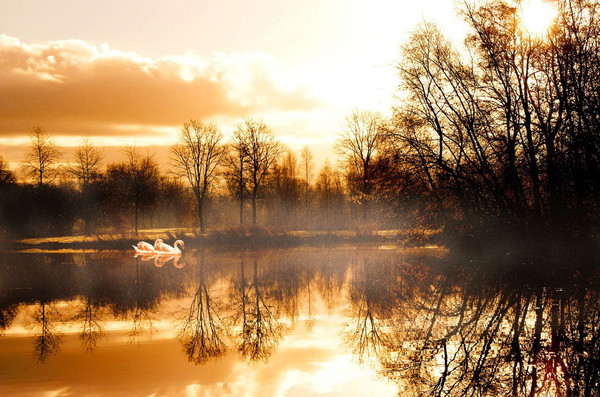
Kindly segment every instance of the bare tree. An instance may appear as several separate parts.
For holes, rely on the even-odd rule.
[[[88,138],[83,138],[80,143],[80,144],[75,153],[75,162],[69,167],[68,171],[76,177],[77,177],[82,186],[86,186],[95,178],[100,174],[101,163],[104,158],[104,152],[93,145]]]
[[[134,229],[136,234],[139,229],[139,223],[140,213],[142,209],[154,206],[158,200],[160,181],[160,174],[158,165],[150,154],[143,155],[134,147],[126,147],[124,153],[127,157],[127,161],[121,163],[111,164],[107,167],[106,190],[107,205],[114,220],[126,215],[122,212],[128,212],[127,209],[132,209],[134,218]]]
[[[40,364],[44,364],[50,356],[54,355],[59,351],[62,340],[62,336],[55,331],[51,317],[57,313],[56,309],[48,303],[44,302],[39,302],[39,312],[34,315],[34,321],[39,324],[40,327],[39,332],[34,339],[34,356],[36,357]]]
[[[264,182],[265,177],[270,171],[282,152],[281,144],[275,140],[270,129],[263,121],[248,119],[239,125],[234,134],[235,144],[239,146],[245,153],[245,159],[248,172],[248,188],[250,192],[252,203],[252,218],[253,224],[256,224],[257,216],[257,199]]]
[[[30,175],[37,180],[39,186],[42,186],[46,180],[50,177],[55,170],[55,166],[58,159],[61,154],[53,139],[39,126],[34,126],[31,131],[29,148],[25,155],[24,167],[28,170]]]
[[[379,113],[354,111],[351,115],[347,117],[346,126],[340,135],[337,145],[337,150],[343,158],[346,164],[346,169],[348,180],[351,186],[354,187],[358,202],[363,206],[363,217],[366,218],[367,212],[367,204],[371,194],[373,186],[373,164],[378,151],[382,146],[384,135],[384,124],[382,116]]]
[[[456,226],[464,230],[477,227],[499,230],[503,228],[527,232],[545,229],[569,235],[592,229],[599,221],[597,208],[600,195],[600,136],[597,132],[600,124],[600,102],[597,94],[600,82],[600,30],[598,20],[600,9],[598,2],[569,0],[554,2],[558,12],[555,21],[544,38],[535,38],[520,27],[519,8],[503,0],[481,3],[464,2],[461,13],[470,28],[463,48],[457,49],[433,24],[424,24],[415,31],[403,49],[402,62],[398,64],[404,101],[396,113],[398,122],[393,139],[401,150],[398,157],[403,167],[413,169],[429,187],[441,213],[452,207],[459,210],[466,222],[456,222]],[[512,230],[506,239],[515,239]]]
[[[334,229],[333,214],[338,214],[335,225],[339,226],[340,214],[343,213],[344,189],[342,179],[338,171],[334,169],[330,166],[329,161],[326,161],[319,173],[315,182],[315,195],[317,204],[317,208],[319,215],[317,225],[328,230]]]
[[[247,187],[247,178],[246,155],[245,143],[237,140],[228,145],[228,153],[225,157],[226,171],[225,176],[228,182],[232,195],[238,199],[239,205],[239,224],[243,226],[244,220],[244,204]]]
[[[5,185],[12,184],[16,183],[16,179],[14,173],[10,170],[6,161],[0,156],[0,186]]]
[[[272,204],[271,217],[279,226],[288,227],[293,226],[290,222],[296,219],[296,215],[301,205],[303,192],[303,188],[301,180],[298,176],[300,172],[297,158],[293,151],[286,151],[275,164],[268,179],[269,200]]]
[[[186,317],[179,336],[189,361],[198,364],[204,364],[211,359],[215,359],[224,355],[226,351],[226,345],[223,339],[226,333],[226,328],[222,321],[210,292],[210,287],[207,283],[205,260],[205,251],[200,251],[200,262],[198,266],[198,284],[197,289],[190,306],[189,313]]]
[[[251,279],[246,279],[244,261],[241,262],[241,266],[239,290],[239,295],[240,303],[237,309],[242,312],[238,314],[241,321],[241,332],[239,335],[238,350],[243,357],[251,361],[256,361],[267,360],[272,354],[281,338],[281,326],[271,305],[265,292],[264,282],[261,282],[256,259],[253,263],[253,275]]]
[[[200,121],[192,120],[188,123],[185,123],[180,135],[178,143],[171,148],[176,172],[180,177],[184,177],[192,188],[197,204],[197,212],[199,228],[201,233],[205,233],[204,207],[206,198],[217,175],[217,169],[222,163],[225,151],[221,144],[222,134],[214,124],[207,124]]]
[[[308,146],[304,146],[301,151],[301,156],[302,166],[304,173],[305,184],[304,189],[305,213],[306,219],[308,222],[309,204],[309,192],[311,179],[312,175],[313,165],[313,156]]]
[[[67,172],[76,177],[80,184],[81,192],[79,202],[81,210],[81,216],[83,223],[84,234],[89,235],[92,233],[94,220],[97,220],[99,216],[97,186],[93,183],[99,181],[102,174],[101,167],[104,156],[104,152],[92,144],[88,138],[82,138],[74,156],[74,162],[67,167]]]

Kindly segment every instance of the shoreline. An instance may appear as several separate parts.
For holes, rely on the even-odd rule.
[[[137,233],[111,234],[101,234],[90,236],[74,236],[52,237],[26,238],[8,242],[0,251],[28,252],[37,251],[92,250],[120,250],[129,249],[138,242],[143,240],[152,243],[159,237],[167,242],[172,242],[178,239],[185,241],[187,248],[220,248],[229,249],[268,248],[287,248],[305,246],[316,246],[346,244],[375,243],[412,247],[432,245],[431,237],[436,235],[431,232],[421,232],[394,230],[385,230],[365,232],[347,230],[325,231],[275,231],[260,227],[247,227],[218,230],[212,230],[204,234],[199,234],[183,229],[155,229],[143,230]]]

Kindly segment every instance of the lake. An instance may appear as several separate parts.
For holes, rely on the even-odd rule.
[[[485,260],[457,259],[438,247],[405,249],[396,247],[365,245],[248,251],[188,250],[178,262],[136,257],[130,251],[51,253],[2,253],[0,260],[0,395],[22,396],[265,396],[594,396],[599,394],[600,368],[600,300],[597,275],[593,265],[574,269],[548,260],[541,266],[508,256]]]

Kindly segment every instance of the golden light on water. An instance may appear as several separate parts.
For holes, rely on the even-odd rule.
[[[520,16],[520,22],[524,30],[533,36],[542,37],[548,32],[554,20],[556,19],[558,12],[554,3],[550,1],[538,0],[530,0],[521,3]]]

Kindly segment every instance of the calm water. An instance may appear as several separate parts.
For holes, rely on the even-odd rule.
[[[404,250],[387,247],[347,247],[343,248],[312,248],[251,252],[188,251],[178,263],[133,258],[132,252],[56,253],[4,253],[0,258],[0,395],[55,396],[115,395],[130,396],[410,396],[414,395],[487,396],[595,396],[599,394],[600,354],[600,297],[596,272],[589,270],[573,271],[519,266],[507,260],[484,262],[454,262],[435,249]]]

